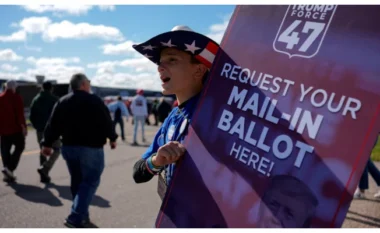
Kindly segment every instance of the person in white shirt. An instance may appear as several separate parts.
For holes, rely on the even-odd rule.
[[[145,120],[148,115],[147,105],[147,101],[145,97],[143,95],[144,93],[142,89],[138,89],[136,92],[136,96],[133,97],[131,104],[131,109],[134,119],[134,127],[133,144],[131,145],[138,145],[136,138],[137,138],[137,134],[138,124],[141,124],[142,138],[142,142],[146,141],[144,132],[144,128]]]
[[[122,100],[122,98],[123,97],[119,96],[117,101],[108,104],[108,108],[110,112],[114,114],[113,124],[116,132],[116,125],[118,124],[120,125],[121,135],[122,140],[125,141],[124,127],[123,116],[127,117],[126,118],[126,121],[128,121],[128,116],[129,118],[130,114],[125,104]]]

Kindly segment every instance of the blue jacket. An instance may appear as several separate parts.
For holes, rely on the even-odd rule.
[[[187,131],[188,126],[191,122],[194,113],[198,103],[201,94],[197,94],[197,95],[191,98],[184,103],[177,107],[172,110],[155,136],[153,142],[147,150],[141,157],[145,160],[151,156],[152,154],[156,153],[159,148],[160,147],[171,141],[177,141],[182,143],[187,135],[188,129]],[[175,169],[175,164],[170,164],[165,167],[166,177],[166,181],[169,186]]]

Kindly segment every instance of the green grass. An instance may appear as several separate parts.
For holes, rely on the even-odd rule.
[[[380,161],[380,137],[379,137],[376,145],[371,154],[371,157],[373,161]]]

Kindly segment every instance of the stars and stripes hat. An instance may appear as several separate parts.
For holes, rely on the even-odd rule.
[[[175,48],[182,51],[186,52],[193,56],[199,61],[203,64],[209,69],[210,69],[214,60],[220,45],[208,37],[193,31],[193,30],[186,26],[175,26],[171,31],[160,34],[154,37],[143,43],[131,46],[137,51],[153,62],[158,65],[160,58],[160,52],[165,48]]]

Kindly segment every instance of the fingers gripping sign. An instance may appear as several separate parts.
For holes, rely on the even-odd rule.
[[[186,151],[185,147],[180,143],[176,141],[171,141],[166,144],[158,149],[157,154],[152,158],[152,162],[154,166],[160,167],[171,164],[175,162],[180,158],[181,158]]]

